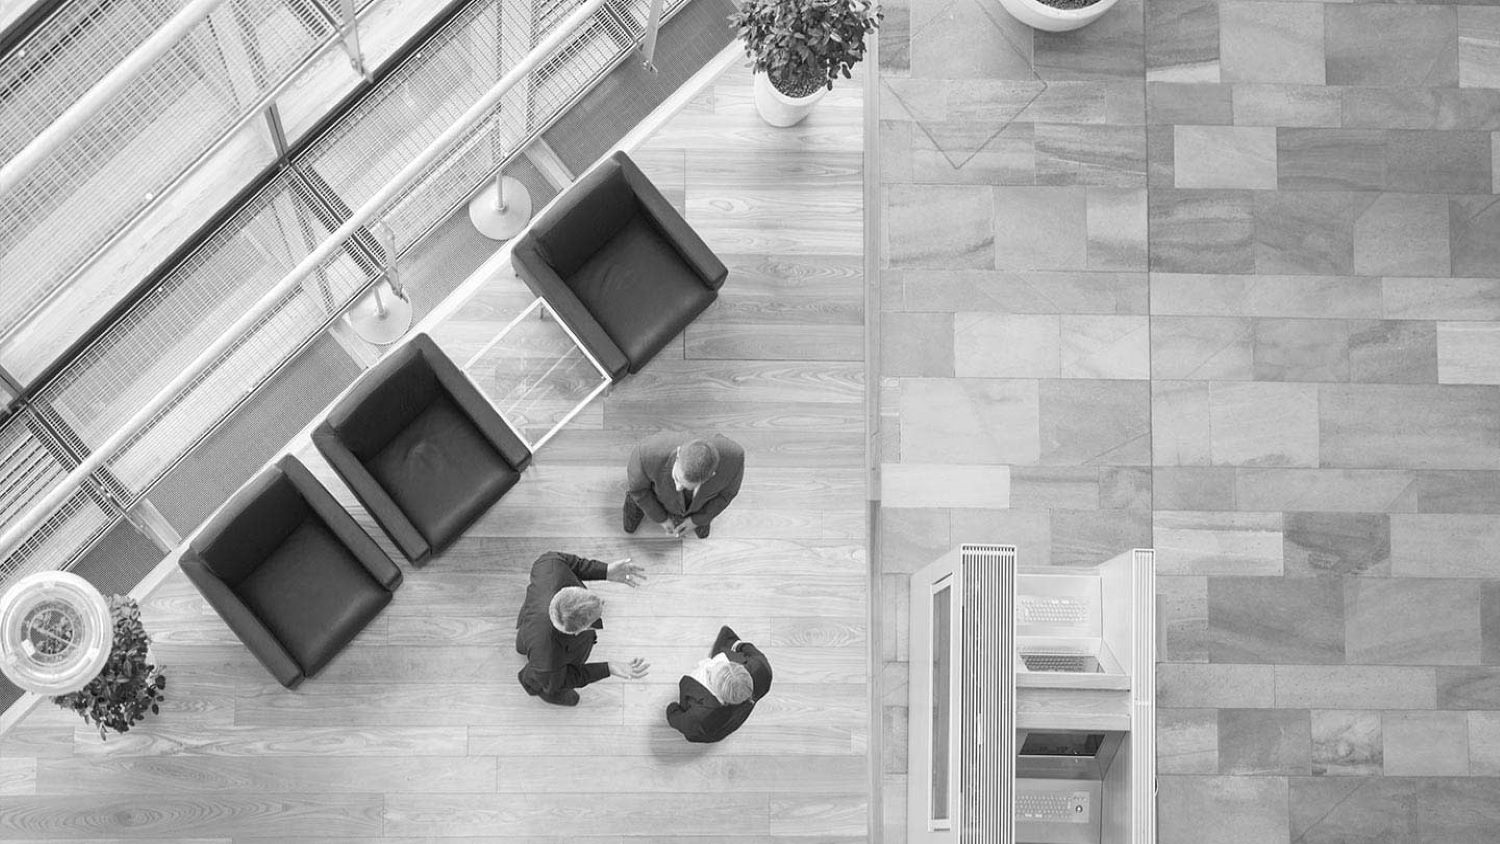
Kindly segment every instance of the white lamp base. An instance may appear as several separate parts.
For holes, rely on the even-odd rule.
[[[367,294],[350,307],[344,318],[351,329],[361,338],[375,345],[384,346],[395,342],[401,338],[412,323],[413,313],[412,305],[407,299],[396,295],[387,282],[381,281]]]
[[[530,221],[532,210],[532,199],[526,186],[514,177],[504,176],[502,180],[506,206],[504,210],[497,209],[497,194],[493,185],[486,186],[469,204],[469,216],[476,229],[488,238],[496,240],[507,240],[519,234]]]

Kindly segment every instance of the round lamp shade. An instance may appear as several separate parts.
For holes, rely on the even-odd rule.
[[[17,581],[0,598],[0,672],[21,689],[43,695],[60,695],[80,690],[96,677],[108,659],[113,643],[113,619],[108,605],[101,593],[83,578],[67,572],[49,571],[30,575]]]

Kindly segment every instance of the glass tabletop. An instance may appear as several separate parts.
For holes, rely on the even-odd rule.
[[[464,369],[533,453],[610,384],[608,375],[543,299],[538,298],[468,361]]]

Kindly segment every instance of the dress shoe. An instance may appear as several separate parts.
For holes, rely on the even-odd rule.
[[[698,538],[705,539],[709,537],[710,533],[710,525],[703,525],[695,528],[695,533]]]
[[[715,655],[722,651],[727,651],[729,647],[739,640],[738,634],[727,626],[722,626],[711,650],[710,656]]]
[[[566,707],[576,706],[579,702],[580,696],[576,690],[570,689],[566,689],[556,695],[537,695],[540,699],[549,704]]]
[[[623,515],[623,528],[626,533],[634,533],[640,524],[644,516],[644,512],[634,501],[627,497],[624,504]]]

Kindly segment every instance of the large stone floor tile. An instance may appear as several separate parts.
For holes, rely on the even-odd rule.
[[[1215,82],[1165,82],[1150,81],[1146,86],[1147,109],[1146,119],[1148,124],[1230,125],[1233,121],[1232,104],[1232,86]]]
[[[1119,0],[1110,12],[1088,26],[1068,32],[1051,32],[1037,30],[1034,35],[1034,64],[1037,74],[1047,80],[1141,80],[1145,71],[1145,57],[1142,49],[1144,0]]]
[[[1319,461],[1319,386],[1312,384],[1249,382],[1211,382],[1209,386],[1210,434],[1213,464],[1240,466],[1317,466]]]
[[[901,456],[904,462],[969,464],[1036,463],[1039,456],[1040,411],[1037,382],[1032,380],[961,379],[904,379],[900,391]]]
[[[1261,318],[1254,323],[1254,379],[1260,381],[1349,381],[1349,324],[1342,320],[1322,320]]]
[[[1051,512],[1051,565],[1095,566],[1127,549],[1148,547],[1150,543],[1150,513],[1142,510],[1070,510],[1056,509]]]
[[[1393,319],[1428,320],[1500,320],[1500,279],[1472,278],[1383,278],[1380,283],[1380,293],[1385,315]]]
[[[1198,509],[1206,511],[1231,511],[1236,509],[1235,475],[1237,470],[1230,467],[1159,467],[1152,468],[1153,509],[1164,511]]]
[[[1377,279],[1336,276],[1178,274],[1155,272],[1151,276],[1151,313],[1165,315],[1198,315],[1333,318],[1378,318],[1382,316],[1382,283]]]
[[[1398,192],[1429,193],[1489,193],[1492,186],[1490,132],[1433,131],[1395,131],[1387,135],[1386,189]]]
[[[1218,711],[1211,709],[1158,709],[1157,714],[1157,770],[1159,774],[1215,774],[1219,772],[1218,753]]]
[[[1330,88],[1342,96],[1342,125],[1349,128],[1368,128],[1428,130],[1492,131],[1500,128],[1500,90],[1442,87],[1371,87]]]
[[[990,125],[932,121],[898,124],[907,127],[906,161],[899,165],[909,170],[909,181],[927,184],[981,184],[985,185],[1032,184],[1036,177],[1036,159],[1033,127],[1028,123],[1014,123],[997,128]]]
[[[1362,469],[1268,468],[1241,468],[1234,470],[1233,497],[1238,509],[1257,511],[1305,511],[1367,513],[1415,512],[1418,508],[1419,490],[1416,473],[1406,470]]]
[[[884,377],[914,376],[954,377],[953,313],[914,313],[897,311],[882,314],[880,326],[880,342],[881,348],[880,371]]]
[[[1324,10],[1317,4],[1246,2],[1242,0],[1223,0],[1219,10],[1221,79],[1226,82],[1323,84],[1325,80],[1324,65]]]
[[[1054,315],[1032,314],[1008,314],[984,312],[961,312],[954,315],[954,366],[957,377],[1014,378],[1056,378],[1060,376],[1061,361],[1060,317]]]
[[[1276,696],[1276,670],[1272,665],[1183,663],[1159,663],[1157,667],[1157,707],[1263,708],[1280,704]]]
[[[1242,190],[1189,190],[1164,188],[1150,191],[1149,200],[1150,224],[1150,269],[1159,272],[1192,273],[1246,273],[1254,271],[1254,193]]]
[[[1500,667],[1445,667],[1437,669],[1437,708],[1444,709],[1477,710],[1500,710]]]
[[[1087,263],[1090,270],[1125,270],[1144,271],[1147,267],[1148,227],[1147,192],[1144,187],[1130,188],[1089,187],[1086,198],[1086,241]]]
[[[1359,710],[1312,710],[1310,720],[1312,747],[1311,772],[1317,776],[1378,776],[1382,774],[1383,763],[1382,715],[1379,711]]]
[[[1334,665],[1276,665],[1275,670],[1275,706],[1280,707],[1324,709],[1432,709],[1438,706],[1436,669],[1429,667]]]
[[[1309,775],[1311,771],[1311,743],[1309,710],[1275,709],[1222,709],[1218,711],[1219,773],[1238,775]]]
[[[1071,509],[1098,509],[1100,502],[1100,469],[1095,467],[1053,466],[1013,466],[1011,473],[1011,508],[1016,509],[1032,510]]]
[[[1143,316],[1088,315],[1063,315],[1060,319],[1061,354],[1060,373],[1062,378],[1107,379],[1130,379],[1143,380],[1150,377],[1150,371],[1148,318]]]
[[[1382,189],[1386,182],[1386,134],[1382,130],[1330,128],[1302,128],[1288,127],[1277,129],[1278,186],[1284,190],[1340,190],[1373,191]]]
[[[1290,830],[1295,842],[1310,844],[1422,844],[1417,826],[1418,804],[1423,781],[1413,779],[1322,777],[1290,779]]]
[[[1436,327],[1438,382],[1445,384],[1500,384],[1500,322],[1439,322]]]
[[[1207,615],[1207,577],[1162,575],[1157,578],[1158,594],[1161,598],[1162,604],[1160,620],[1164,641],[1163,651],[1157,656],[1163,661],[1208,663],[1209,658],[1209,639]]]
[[[1500,711],[1469,711],[1468,716],[1468,756],[1471,776],[1500,777]],[[1189,739],[1182,741],[1181,746],[1189,746]],[[1197,710],[1184,710],[1191,713]]]
[[[997,7],[970,0],[952,0],[942,4],[929,4],[940,10],[912,28],[909,50],[909,72],[912,76],[931,78],[954,78],[977,77],[1008,79],[1033,79],[1031,67],[1032,31]]]
[[[878,558],[882,574],[911,573],[935,560],[953,547],[950,534],[950,511],[943,508],[882,509],[879,518],[881,551]]]
[[[1459,81],[1457,15],[1452,7],[1419,5],[1407,6],[1375,4],[1344,5],[1332,4],[1327,7],[1325,24],[1327,84],[1332,85],[1395,86],[1457,86]]]
[[[1260,776],[1161,776],[1158,781],[1159,844],[1290,844],[1287,780],[1282,777]]]
[[[1389,516],[1378,513],[1289,512],[1284,515],[1284,556],[1286,573],[1292,575],[1326,576],[1333,575],[1358,575],[1377,576],[1388,575],[1390,570],[1390,537]]]
[[[994,266],[999,269],[1022,270],[1054,270],[1083,269],[1088,266],[1088,236],[1086,190],[1080,187],[996,187],[994,191],[994,237],[995,251]]]
[[[1053,544],[1051,533],[1051,518],[1049,512],[1006,509],[955,508],[951,512],[951,530],[954,544],[971,543],[990,543],[1015,545],[1018,562],[1023,565],[1050,566]]]
[[[1233,118],[1235,125],[1247,126],[1302,127],[1338,127],[1342,125],[1343,94],[1339,88],[1328,88],[1320,85],[1270,84],[1241,83],[1233,85]]]
[[[1033,128],[1035,184],[1052,186],[1089,185],[1124,187],[1145,187],[1147,171],[1146,127],[1133,125],[1038,123]]]
[[[1500,8],[1475,5],[1457,9],[1459,85],[1465,87],[1490,88],[1500,88]]]
[[[907,272],[904,277],[905,309],[913,311],[984,311],[1010,313],[1058,314],[1145,314],[1147,301],[1147,278],[1145,273],[1091,272],[1017,272],[922,270]]]
[[[1145,4],[1145,43],[1146,79],[1150,81],[1188,83],[1199,82],[1216,83],[1220,81],[1220,61],[1219,4],[1208,0],[1153,0]]]
[[[1320,389],[1320,460],[1323,467],[1500,469],[1500,388],[1471,386],[1373,385],[1323,385]]]
[[[1210,660],[1217,663],[1295,663],[1310,664],[1343,663],[1345,653],[1344,590],[1340,580],[1324,578],[1210,577],[1208,586],[1210,642]]]
[[[1153,538],[1158,573],[1162,575],[1251,575],[1278,576],[1284,572],[1283,518],[1281,513],[1273,513],[1157,510],[1153,514]]]
[[[885,188],[886,254],[888,265],[900,267],[959,267],[994,268],[994,250],[993,197],[991,188],[979,186],[890,185]]]
[[[1394,514],[1391,518],[1392,574],[1402,577],[1436,577],[1487,578],[1496,577],[1500,564],[1497,560],[1496,549],[1500,540],[1500,520],[1489,514],[1425,514]]]
[[[1253,376],[1254,337],[1252,319],[1232,317],[1190,317],[1156,316],[1150,320],[1151,377],[1169,380],[1251,380]]]
[[[881,468],[881,503],[883,508],[1005,508],[1009,506],[1009,467],[1001,465],[962,465],[950,463],[904,463],[884,463]]]
[[[1350,323],[1349,349],[1350,379],[1362,383],[1399,383],[1430,384],[1438,382],[1439,372],[1438,339],[1436,325],[1430,321],[1408,320],[1363,320]]]
[[[1210,417],[1210,382],[1152,380],[1150,384],[1152,409],[1150,430],[1152,441],[1152,462],[1158,466],[1207,466],[1213,463]]]
[[[1417,509],[1420,513],[1439,514],[1483,513],[1500,515],[1500,472],[1475,470],[1428,470],[1415,473]]]
[[[1042,380],[1039,386],[1039,416],[1040,462],[1051,465],[1069,465],[1145,466],[1150,464],[1151,396],[1145,381],[1074,380]]]
[[[1451,272],[1450,219],[1449,201],[1446,196],[1382,193],[1357,209],[1354,227],[1354,270],[1360,275],[1417,276],[1441,276]]]
[[[1386,713],[1383,720],[1384,773],[1388,776],[1466,776],[1470,773],[1468,756],[1467,713],[1459,711],[1407,711]]]
[[[1500,578],[1486,582],[1481,585],[1481,662],[1487,665],[1500,665]]]
[[[1489,195],[1479,196],[1454,196],[1449,201],[1452,262],[1452,276],[1500,277],[1500,245],[1496,241],[1500,236],[1500,207],[1496,206],[1497,197]]]
[[[1174,162],[1175,188],[1222,188],[1275,189],[1277,185],[1277,148],[1276,129],[1268,127],[1207,126],[1177,125],[1174,141]]]
[[[1480,654],[1479,594],[1471,582],[1421,578],[1361,578],[1345,580],[1345,659],[1350,663],[1427,665],[1463,665],[1479,663]]]
[[[1301,191],[1268,191],[1256,194],[1255,223],[1256,272],[1269,275],[1285,274],[1346,275],[1353,272],[1353,232],[1356,195],[1347,192]]]

